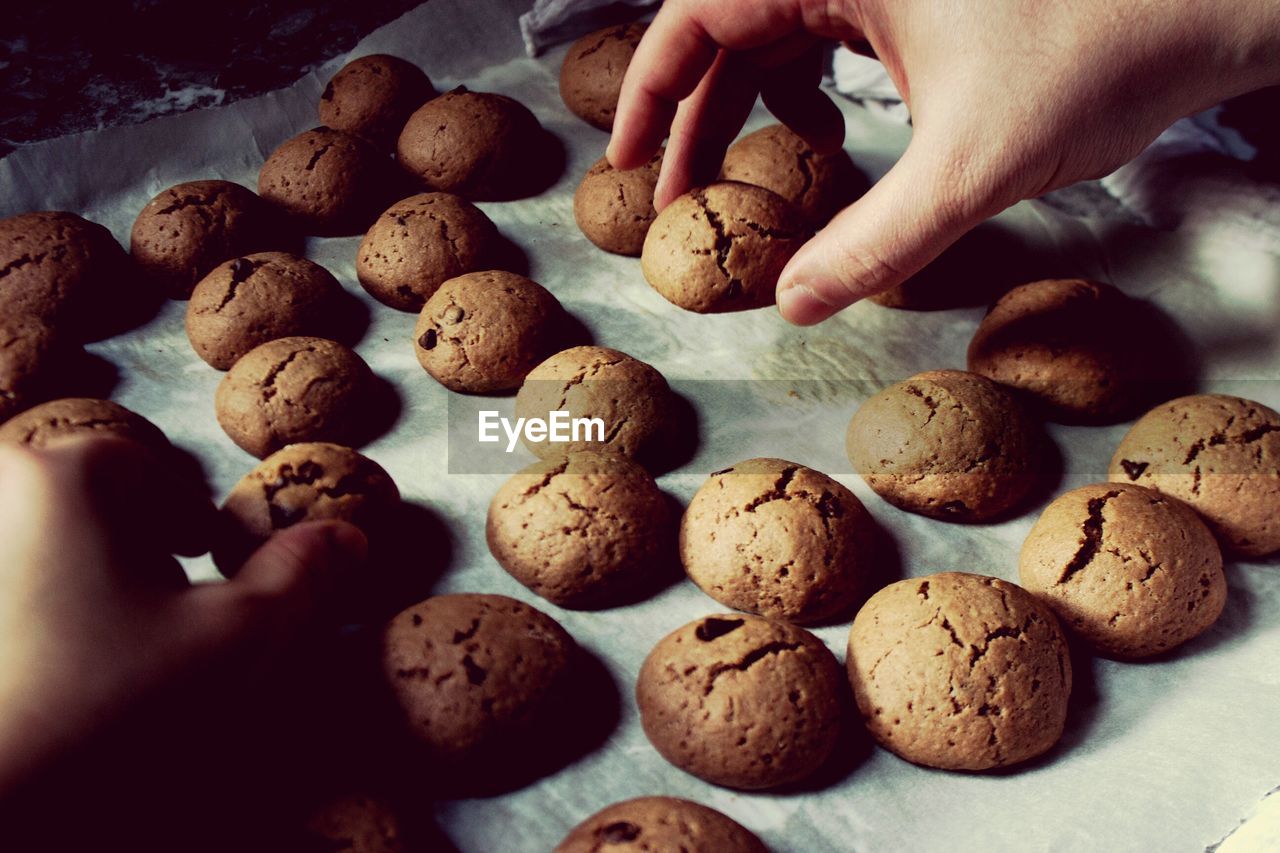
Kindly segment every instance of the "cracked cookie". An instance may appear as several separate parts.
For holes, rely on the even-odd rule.
[[[388,157],[367,141],[355,135],[326,127],[319,127],[304,132],[282,143],[267,159],[259,172],[258,191],[262,199],[275,206],[306,233],[327,236],[345,236],[363,232],[390,200],[393,192],[393,170]]]
[[[1141,403],[1147,371],[1144,356],[1154,346],[1150,337],[1131,334],[1140,321],[1135,302],[1113,286],[1081,279],[1050,279],[1017,286],[997,300],[980,324],[968,348],[968,370],[1018,390],[1048,419],[1060,422],[1111,422],[1125,418]]]
[[[649,229],[657,215],[653,205],[653,197],[661,166],[663,152],[659,150],[645,165],[625,171],[614,169],[604,157],[589,169],[576,190],[574,198],[575,220],[583,234],[596,246],[606,251],[627,256],[640,256]]]
[[[382,213],[365,235],[358,250],[356,271],[359,282],[371,295],[390,307],[405,311],[420,311],[426,301],[444,281],[486,267],[496,248],[498,232],[491,220],[474,205],[458,196],[447,193],[423,193],[403,199]]]
[[[722,813],[693,801],[667,796],[652,796],[632,799],[611,805],[597,812],[576,826],[555,849],[553,853],[645,853],[652,851],[682,851],[686,853],[768,853],[768,849],[754,833]]]
[[[1163,404],[1143,415],[1127,432],[1110,462],[1108,480],[1137,483],[1183,500],[1200,513],[1225,550],[1246,557],[1262,557],[1280,550],[1280,414],[1265,405],[1239,397],[1207,394],[1182,397]]]
[[[46,396],[59,379],[66,355],[64,348],[52,329],[36,319],[27,316],[0,314],[0,423],[21,412]]]
[[[246,452],[262,458],[291,443],[320,441],[350,444],[360,435],[362,417],[374,377],[360,355],[340,343],[316,337],[295,336],[274,340],[256,347],[235,363],[218,386],[215,402],[217,420],[229,437]]]
[[[431,597],[399,613],[385,627],[382,639],[382,671],[409,732],[424,746],[429,756],[448,765],[490,759],[502,762],[505,750],[519,749],[522,739],[539,737],[545,714],[568,677],[576,645],[571,637],[553,618],[520,601],[497,594],[451,594]]]
[[[276,237],[271,209],[259,196],[238,184],[220,180],[203,180],[178,184],[161,192],[144,207],[133,224],[131,234],[131,254],[140,271],[173,299],[186,299],[201,278],[223,261],[270,248]]]
[[[302,257],[283,252],[265,252],[234,259],[219,265],[197,284],[191,295],[186,314],[186,330],[193,349],[207,363],[220,370],[227,370],[248,351],[271,340],[292,335],[328,336],[337,334],[341,326],[340,318],[345,292],[336,279],[323,267]]]
[[[518,388],[528,373],[554,349],[554,337],[565,316],[558,300],[541,285],[521,275],[503,271],[484,271],[464,274],[444,282],[425,303],[414,330],[415,353],[422,368],[448,389],[468,393],[487,393]]]
[[[490,503],[485,533],[491,553],[509,574],[540,596],[562,607],[585,608],[610,606],[637,587],[671,557],[675,530],[664,498],[651,475],[638,464],[614,454],[579,452],[558,459],[539,462],[517,473],[500,488]]]
[[[874,522],[856,496],[842,485],[819,471],[781,459],[751,459],[712,474],[691,500],[681,523],[679,542],[681,560],[690,578],[707,594],[726,606],[800,624],[822,621],[852,604],[874,562]]]
[[[647,28],[647,24],[637,22],[607,27],[585,35],[570,46],[562,63],[559,78],[559,89],[562,100],[572,113],[598,129],[611,131],[623,79],[630,62]]]
[[[714,784],[749,790],[772,788],[801,780],[819,768],[833,751],[842,727],[846,690],[838,662],[819,639],[795,625],[746,614],[726,614],[702,618],[681,627],[659,642],[644,661],[635,690],[644,732],[655,747],[671,764]]]
[[[802,138],[784,125],[774,124],[744,136],[728,148],[723,161],[721,175],[722,180],[744,182],[771,190],[796,206],[813,229],[821,228],[838,212],[865,192],[869,185],[867,179],[855,167],[848,154],[842,149],[820,155]]]
[[[547,458],[583,450],[607,450],[632,458],[646,454],[670,430],[673,404],[670,388],[662,374],[648,364],[617,350],[596,346],[580,346],[564,350],[552,356],[530,371],[517,394],[515,408],[516,417],[550,419],[552,412],[567,412],[570,418],[599,418],[603,423],[603,440],[598,440],[599,428],[586,430],[578,439],[564,442],[533,441],[525,431],[521,439],[536,456]]]
[[[947,572],[891,583],[872,596],[857,614],[849,634],[847,669],[860,713],[869,732],[885,748],[913,763],[950,770],[984,770],[1012,765],[1035,757],[1050,749],[1063,733],[1071,684],[1071,667],[1067,644],[1052,611],[1022,588],[995,578],[956,572]]]
[[[700,313],[715,313],[752,309],[774,304],[777,279],[788,260],[810,236],[799,210],[776,193],[758,186],[734,182],[720,182],[688,192],[668,205],[651,224],[640,257],[645,279],[666,299],[681,308]]]
[[[153,448],[168,447],[168,441],[161,430],[144,417],[110,400],[87,398],[63,398],[46,402],[31,408],[0,425],[0,441],[16,443],[39,448],[69,437],[93,435],[108,435],[134,441]]]
[[[265,458],[235,485],[222,505],[219,543],[214,549],[215,562],[223,573],[229,576],[255,548],[277,531],[305,521],[338,520],[356,524],[373,542],[399,504],[400,496],[393,479],[378,463],[345,446],[321,442],[303,442],[289,445]]]
[[[330,797],[312,809],[308,814],[293,846],[286,848],[290,850],[332,853],[411,853],[415,848],[409,840],[410,833],[395,801],[388,797],[364,792],[350,792]]]
[[[410,115],[425,102],[437,94],[427,75],[415,65],[395,56],[376,54],[355,59],[343,66],[328,83],[321,96],[318,107],[319,119],[323,125],[357,135],[384,149],[390,149]]]
[[[1010,512],[1026,499],[1038,481],[1042,436],[1008,391],[989,379],[964,371],[943,370],[924,372],[886,388],[863,403],[850,422],[846,438],[846,450],[854,468],[882,498],[901,509],[941,520],[968,522],[988,521]]]
[[[1118,483],[1098,483],[1075,489],[1057,498],[1046,508],[1022,546],[1019,568],[1021,584],[1051,607],[1067,628],[1086,640],[1099,652],[1119,658],[1141,658],[1165,652],[1208,630],[1221,614],[1227,595],[1221,552],[1211,532],[1190,507],[1177,499],[1140,486]]]

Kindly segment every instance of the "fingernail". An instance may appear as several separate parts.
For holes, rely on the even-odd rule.
[[[785,320],[796,325],[806,326],[818,323],[832,316],[838,309],[820,298],[815,290],[806,284],[797,283],[780,290],[777,295],[778,309]]]

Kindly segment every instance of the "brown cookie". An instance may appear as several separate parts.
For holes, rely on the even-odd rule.
[[[564,350],[550,357],[529,372],[516,397],[515,410],[517,417],[551,420],[553,412],[567,412],[569,418],[599,418],[603,425],[579,432],[579,440],[560,442],[530,440],[526,431],[521,439],[535,455],[543,459],[584,450],[607,450],[634,458],[651,450],[671,429],[673,402],[670,389],[664,377],[653,367],[620,351],[598,346],[579,346]]]
[[[769,617],[802,624],[824,620],[849,606],[874,568],[874,523],[857,497],[844,486],[820,472],[783,459],[751,459],[712,474],[694,496],[685,513],[680,528],[680,556],[688,576],[706,593],[724,605]]]
[[[500,94],[454,90],[430,100],[415,111],[404,126],[397,143],[397,158],[403,169],[430,189],[458,194],[469,199],[486,200],[510,198],[518,194],[529,173],[536,170],[534,153],[544,133],[535,116],[519,102]]]
[[[1136,304],[1113,286],[1080,279],[1054,279],[1028,283],[1010,290],[994,304],[979,326],[968,348],[968,370],[1019,390],[1047,418],[1061,422],[1109,422],[1125,418],[1142,399],[1147,390],[1142,381],[1147,375],[1143,355],[1151,350],[1151,339],[1131,332],[1138,324]]]
[[[610,606],[660,570],[671,557],[674,530],[664,497],[648,472],[636,463],[614,454],[585,452],[539,462],[517,473],[498,490],[489,507],[486,530],[490,551],[505,570],[532,591],[558,605],[577,608]]]
[[[1262,557],[1280,550],[1280,413],[1254,401],[1231,396],[1206,394],[1182,397],[1163,404],[1143,415],[1125,435],[1111,461],[1108,476],[1111,481],[1137,483],[1183,500],[1200,513],[1225,550],[1246,557]]]
[[[686,853],[768,853],[768,849],[754,833],[720,812],[689,800],[663,796],[634,798],[608,806],[577,825],[555,849],[554,853],[647,853],[659,851],[682,851]]]
[[[833,751],[843,724],[846,689],[837,660],[820,640],[800,627],[747,614],[707,616],[679,628],[659,642],[644,661],[635,691],[644,731],[657,750],[673,765],[714,784],[749,790],[773,788],[803,779],[821,766]]]
[[[794,206],[772,191],[745,183],[722,182],[688,192],[663,209],[650,227],[642,250],[641,263],[645,278],[662,296],[678,306],[702,314],[752,309],[774,304],[777,279],[786,263],[810,236],[802,216]]]
[[[269,455],[233,487],[222,506],[220,540],[213,549],[217,565],[224,574],[231,574],[255,548],[277,531],[304,521],[337,520],[349,522],[361,528],[373,543],[381,536],[400,503],[398,488],[388,473],[379,464],[347,447],[323,442],[304,442],[287,446]]]
[[[1050,606],[1068,629],[1085,639],[1097,652],[1121,658],[1140,658],[1164,652],[1206,631],[1217,620],[1225,604],[1227,592],[1221,552],[1212,534],[1189,505],[1158,492],[1130,484],[1100,483],[1078,488],[1059,497],[1047,507],[1023,543],[1020,560],[1020,579],[1023,586]]]
[[[502,271],[484,271],[464,274],[444,282],[425,303],[413,333],[418,362],[434,378],[450,390],[469,393],[485,393],[518,388],[528,373],[555,348],[555,336],[563,320],[563,309],[552,294],[536,282],[514,273]]]
[[[983,770],[1012,765],[1041,755],[1057,742],[1064,728],[1071,683],[1071,667],[1067,644],[1052,612],[1024,589],[999,579],[964,573],[948,572],[896,582],[880,590],[860,609],[849,634],[847,669],[858,707],[869,732],[883,747],[914,763],[951,770]]]
[[[0,315],[0,423],[44,399],[58,382],[67,356],[65,349],[52,330],[37,319],[21,315]]]
[[[721,173],[722,180],[744,182],[771,190],[796,206],[813,229],[821,228],[838,212],[866,191],[869,185],[865,176],[855,168],[848,154],[843,149],[820,155],[801,137],[782,124],[774,124],[748,134],[729,147],[724,158]]]
[[[0,441],[17,443],[36,448],[44,447],[66,438],[91,435],[109,435],[138,442],[153,448],[163,448],[169,445],[162,431],[148,420],[123,406],[108,400],[85,398],[61,398],[35,406],[5,422],[0,428]]]
[[[392,148],[398,135],[412,112],[437,94],[428,77],[415,65],[397,57],[383,54],[374,54],[351,61],[342,67],[329,82],[321,96],[318,109],[320,122],[326,126],[360,136],[384,149]]]
[[[193,348],[202,359],[217,369],[226,370],[251,349],[274,339],[295,335],[336,336],[342,328],[341,314],[345,303],[343,287],[325,268],[300,256],[279,252],[265,252],[234,259],[219,265],[200,281],[192,292],[186,314],[186,331]]]
[[[657,214],[653,204],[653,197],[661,166],[663,152],[659,151],[643,166],[625,171],[614,169],[604,157],[591,167],[576,190],[574,198],[574,215],[580,230],[593,244],[606,251],[627,256],[640,256],[647,233]]]
[[[611,130],[623,79],[632,57],[647,28],[647,24],[635,22],[603,28],[584,36],[573,43],[566,54],[560,70],[559,87],[561,98],[570,111],[591,125],[602,130]]]
[[[1039,480],[1043,441],[1036,427],[1006,389],[984,377],[962,371],[944,370],[924,372],[889,387],[864,402],[850,421],[845,446],[854,468],[884,500],[907,511],[948,521],[974,522],[991,520],[1010,512],[1026,499]]]
[[[325,127],[318,127],[304,132],[282,143],[267,159],[259,172],[258,191],[261,197],[282,212],[305,233],[327,236],[344,236],[363,232],[392,197],[394,174],[388,157],[369,142],[356,135]]]
[[[517,749],[526,739],[539,737],[540,728],[548,722],[542,713],[554,702],[568,674],[576,646],[571,636],[551,617],[520,601],[499,595],[457,594],[432,597],[401,612],[385,627],[382,640],[382,670],[408,730],[433,759],[447,765],[486,760],[501,760],[504,750]]]
[[[313,337],[295,336],[274,340],[256,347],[236,362],[218,386],[215,399],[217,420],[227,434],[243,450],[261,459],[294,442],[331,442],[350,445],[360,436],[373,377],[367,365],[354,351],[334,341]]]
[[[145,206],[133,224],[131,235],[131,255],[139,270],[172,298],[187,299],[198,281],[217,265],[229,259],[271,248],[271,244],[279,240],[270,209],[255,193],[237,184],[220,180],[204,180],[179,184],[162,191]]]
[[[362,793],[349,793],[330,798],[312,810],[305,822],[299,850],[324,851],[328,853],[409,853],[412,849],[406,838],[403,823],[394,804],[385,798]]]
[[[385,211],[368,230],[359,248],[356,264],[357,277],[363,287],[381,302],[399,310],[420,311],[426,301],[445,280],[488,267],[493,258],[498,240],[497,228],[481,210],[458,196],[447,193],[423,193],[401,200]]]

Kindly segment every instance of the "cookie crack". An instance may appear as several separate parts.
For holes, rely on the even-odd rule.
[[[928,425],[935,417],[937,413],[939,405],[932,395],[928,394],[921,389],[913,385],[906,385],[904,388],[905,393],[918,398],[929,408],[929,413],[922,427]]]
[[[167,215],[184,209],[188,207],[194,207],[199,210],[213,205],[225,192],[224,188],[219,187],[212,190],[207,194],[196,194],[178,198],[167,206],[156,211],[156,215]]]
[[[577,59],[580,60],[597,52],[607,43],[611,41],[617,41],[633,43],[633,39],[631,37],[632,27],[628,26],[621,29],[614,29],[604,33],[594,43],[577,54]]]
[[[766,503],[778,500],[789,500],[791,496],[787,495],[786,490],[798,470],[799,466],[788,466],[783,469],[771,490],[757,497],[751,501],[743,508],[742,512],[755,512],[758,507]]]
[[[736,217],[732,220],[738,224],[742,225],[754,233],[760,236],[775,239],[796,239],[803,235],[800,232],[777,228],[771,228],[744,218]],[[729,235],[731,241],[734,235]]]
[[[726,232],[722,219],[711,207],[704,189],[697,189],[691,194],[700,207],[714,233],[714,244],[711,254],[718,269],[728,282],[726,296],[735,297],[742,292],[742,283],[727,268],[728,255],[732,248],[734,238]]]
[[[253,276],[257,269],[268,263],[263,260],[252,260],[245,258],[239,258],[232,262],[231,269],[232,276],[227,289],[221,301],[214,309],[214,313],[220,312],[236,297],[239,286]]]
[[[48,252],[42,252],[35,255],[25,254],[11,261],[2,268],[0,268],[0,278],[4,278],[25,266],[35,264],[39,264],[48,256]]]
[[[1064,568],[1056,584],[1066,583],[1072,576],[1086,567],[1092,560],[1100,548],[1103,529],[1103,513],[1106,503],[1120,494],[1117,490],[1110,490],[1103,495],[1089,500],[1087,504],[1087,516],[1082,526],[1083,539],[1076,553]]]
[[[715,665],[708,670],[708,676],[703,695],[709,695],[714,687],[715,681],[726,672],[733,671],[745,672],[765,658],[797,650],[803,645],[798,642],[774,641],[761,646],[753,650],[736,662]]]
[[[541,481],[531,486],[521,493],[523,497],[530,497],[536,495],[549,485],[555,477],[565,472],[568,466],[568,460],[561,460],[551,469],[544,475]]]
[[[275,385],[278,376],[295,360],[304,353],[315,352],[314,347],[308,346],[292,352],[265,375],[259,384],[264,389],[264,400],[271,400],[277,392]]]
[[[323,157],[325,153],[332,148],[332,143],[326,143],[314,151],[304,169],[307,171],[313,171],[319,160]]]
[[[813,186],[814,178],[811,162],[816,153],[806,146],[799,149],[796,153],[797,167],[802,176],[803,183],[799,192],[796,198],[803,198]]]

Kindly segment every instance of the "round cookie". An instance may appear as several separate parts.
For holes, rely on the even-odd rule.
[[[318,112],[321,123],[327,127],[357,135],[382,148],[391,148],[409,116],[422,104],[437,94],[428,77],[415,65],[397,57],[383,54],[375,54],[356,59],[343,66],[328,83],[320,98]]]
[[[274,339],[295,335],[331,336],[339,334],[345,293],[338,281],[324,267],[300,256],[279,252],[264,252],[230,260],[215,268],[197,284],[191,295],[186,311],[186,331],[195,353],[216,369],[227,370],[250,349]]]
[[[690,578],[708,595],[729,607],[801,624],[817,622],[834,615],[850,605],[872,570],[875,556],[874,523],[857,497],[840,483],[817,471],[783,459],[751,459],[712,474],[691,500],[681,523],[679,542],[681,560]]]
[[[63,349],[51,329],[38,320],[20,315],[2,315],[0,319],[0,423],[33,405],[46,395],[57,379],[64,359]]]
[[[591,125],[602,130],[611,131],[623,79],[630,62],[647,28],[647,24],[636,22],[607,27],[588,34],[574,42],[567,51],[560,70],[559,87],[561,98],[570,111]]]
[[[204,180],[178,184],[161,192],[144,207],[133,224],[131,234],[131,255],[139,270],[172,298],[186,299],[201,278],[223,261],[269,248],[274,239],[273,217],[268,206],[253,192],[237,184],[220,180]]]
[[[556,701],[569,673],[576,646],[571,636],[552,618],[525,603],[500,595],[454,594],[431,597],[397,614],[385,628],[382,639],[382,670],[408,730],[434,760],[449,765],[502,758],[505,750],[519,749],[523,740],[538,738],[547,709]]]
[[[1020,505],[1037,484],[1041,459],[1041,438],[1035,426],[1006,389],[983,377],[961,371],[945,370],[924,372],[888,387],[864,402],[849,422],[845,448],[854,468],[883,499],[902,509],[937,519],[966,522],[991,521]]]
[[[277,339],[256,347],[236,362],[216,389],[215,402],[217,420],[227,434],[243,450],[261,459],[294,442],[332,442],[349,445],[359,436],[373,377],[367,365],[354,351],[334,341],[314,337],[296,336]]]
[[[304,521],[335,520],[346,521],[360,527],[371,540],[376,540],[400,503],[399,491],[389,474],[379,464],[347,447],[323,442],[303,442],[286,446],[264,459],[234,486],[221,507],[222,535],[214,552],[215,560],[222,573],[231,574],[255,548],[277,531]]]
[[[1132,334],[1139,325],[1135,303],[1113,286],[1080,279],[1053,279],[1029,283],[1014,288],[997,300],[979,326],[968,348],[968,370],[1019,390],[1049,419],[1061,422],[1109,422],[1124,418],[1143,399],[1144,355],[1152,345],[1149,337]]]
[[[1162,653],[1206,631],[1222,613],[1227,593],[1221,553],[1212,533],[1188,505],[1158,492],[1131,484],[1099,483],[1075,489],[1057,498],[1047,507],[1023,543],[1019,566],[1021,584],[1051,607],[1066,626],[1101,653],[1120,658],[1140,658]]]
[[[0,425],[0,442],[11,442],[37,448],[41,448],[69,437],[105,434],[134,441],[153,448],[163,448],[169,445],[162,431],[148,420],[123,406],[109,400],[86,398],[63,398],[46,402],[29,409]]]
[[[300,851],[330,851],[334,853],[411,853],[412,848],[408,842],[402,820],[395,805],[386,798],[360,793],[349,793],[330,798],[312,810],[306,820],[296,849]]]
[[[599,418],[603,423],[603,441],[598,440],[599,428],[582,431],[578,439],[565,442],[534,441],[524,432],[521,439],[535,455],[544,458],[585,450],[606,450],[634,458],[648,452],[671,428],[673,401],[666,379],[652,366],[620,351],[598,346],[579,346],[564,350],[550,357],[529,372],[516,396],[515,411],[517,417],[551,420],[553,411],[567,412],[569,418]]]
[[[484,271],[464,274],[444,282],[425,303],[414,331],[415,353],[420,364],[434,378],[450,390],[469,393],[486,393],[517,388],[527,374],[554,349],[554,336],[563,319],[563,309],[552,294],[536,282],[514,273],[502,271]]]
[[[964,573],[948,572],[891,583],[871,597],[856,616],[849,634],[847,668],[857,704],[869,732],[883,747],[914,763],[950,770],[982,770],[1013,765],[1047,752],[1058,740],[1064,728],[1071,685],[1071,663],[1066,642],[1052,611],[1025,590],[999,579]]]
[[[747,614],[707,616],[677,629],[659,642],[644,661],[635,690],[644,732],[657,750],[672,764],[713,784],[748,790],[773,788],[803,779],[821,766],[833,751],[842,727],[846,690],[837,660],[820,640],[800,627]]]
[[[498,244],[498,232],[491,220],[473,204],[449,193],[423,193],[403,199],[382,213],[370,228],[360,244],[356,264],[357,279],[369,293],[386,305],[403,311],[420,311],[426,301],[444,281],[488,266]]]
[[[854,166],[848,154],[843,149],[820,155],[801,137],[782,124],[774,124],[748,134],[729,147],[723,160],[721,175],[723,180],[743,182],[771,190],[796,206],[813,229],[821,228],[838,212],[867,190],[869,182]]]
[[[596,246],[611,253],[640,257],[647,233],[657,214],[653,204],[653,197],[660,171],[663,152],[659,151],[643,166],[625,171],[614,169],[604,157],[589,169],[576,190],[574,198],[574,215],[580,230]]]
[[[537,463],[517,473],[500,488],[490,503],[485,531],[490,551],[505,570],[532,591],[559,606],[577,608],[609,606],[637,587],[670,558],[674,537],[673,524],[663,495],[647,471],[634,462],[614,454],[583,452]]]
[[[1244,557],[1262,557],[1280,550],[1280,413],[1257,402],[1233,396],[1205,394],[1182,397],[1163,404],[1143,415],[1128,431],[1111,460],[1108,477],[1113,482],[1137,483],[1183,500],[1200,513],[1225,550]]]
[[[552,853],[647,853],[651,851],[683,851],[687,853],[768,853],[768,849],[754,833],[720,812],[692,801],[667,796],[652,796],[637,798],[613,804],[594,814],[575,827]]]
[[[284,142],[269,156],[259,172],[258,191],[261,197],[281,211],[306,233],[327,236],[343,236],[363,232],[391,197],[392,169],[388,158],[370,143],[355,135],[325,127],[319,127],[304,132]]]
[[[399,136],[396,149],[398,162],[408,173],[431,189],[458,194],[469,199],[490,200],[509,198],[519,195],[531,172],[536,172],[535,153],[544,132],[535,116],[523,104],[503,95],[459,89],[438,96],[418,108],[408,120]]]
[[[679,307],[702,314],[752,309],[774,304],[777,280],[785,264],[810,235],[797,208],[772,191],[745,183],[722,182],[691,191],[676,199],[660,213],[649,228],[640,258],[645,279],[666,299]]]

